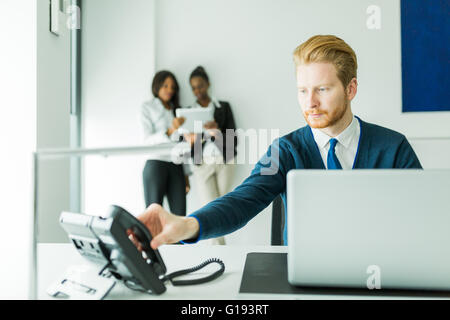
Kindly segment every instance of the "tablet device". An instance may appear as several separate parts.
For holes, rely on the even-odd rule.
[[[184,117],[185,121],[180,128],[187,131],[196,133],[200,133],[204,130],[203,125],[208,122],[214,120],[214,109],[210,108],[177,108],[176,111],[176,117]]]

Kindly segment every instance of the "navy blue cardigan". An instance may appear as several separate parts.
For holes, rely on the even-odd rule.
[[[232,232],[244,226],[255,216],[265,208],[280,194],[286,207],[286,175],[290,169],[325,169],[319,150],[316,144],[310,126],[305,126],[278,139],[273,142],[266,153],[255,166],[248,178],[231,192],[211,202],[190,215],[199,221],[200,229],[199,237],[195,241],[221,236]],[[358,118],[361,127],[358,149],[352,169],[371,168],[422,168],[418,158],[404,135],[389,129],[362,121]],[[287,244],[286,225],[284,231],[284,243]]]

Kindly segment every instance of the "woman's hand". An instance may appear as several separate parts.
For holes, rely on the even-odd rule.
[[[185,118],[183,117],[177,117],[173,119],[172,123],[172,127],[167,130],[167,135],[170,136],[185,122]]]
[[[190,183],[189,178],[186,174],[185,176],[186,192],[186,194],[188,194],[190,190]]]
[[[195,142],[197,138],[197,134],[193,133],[185,133],[184,136],[185,140],[192,146]]]
[[[205,123],[204,126],[205,129],[218,129],[218,124],[214,121],[209,121]]]
[[[209,121],[204,124],[204,128],[206,129],[207,136],[210,137],[216,137],[220,131],[219,130],[218,124],[214,121]]]
[[[183,117],[177,117],[175,118],[174,118],[172,122],[172,126],[175,130],[179,128],[185,121],[185,118]]]

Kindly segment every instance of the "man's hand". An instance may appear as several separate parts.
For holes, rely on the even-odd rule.
[[[196,238],[199,232],[199,225],[197,219],[190,217],[183,217],[175,215],[164,210],[162,206],[158,204],[151,204],[144,213],[137,217],[150,231],[153,238],[150,245],[151,245],[152,249],[156,249],[160,246],[164,244],[176,243],[182,240]]]

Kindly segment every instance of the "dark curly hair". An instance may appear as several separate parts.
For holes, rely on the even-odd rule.
[[[192,80],[192,78],[196,77],[200,77],[204,79],[207,83],[209,83],[209,79],[207,74],[205,70],[202,66],[197,66],[192,72],[189,79]]]

